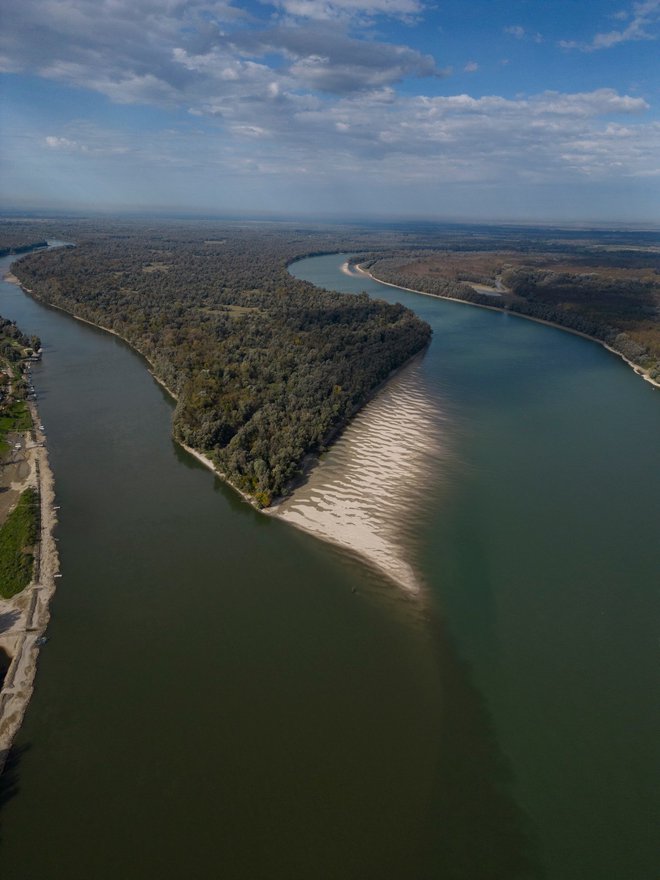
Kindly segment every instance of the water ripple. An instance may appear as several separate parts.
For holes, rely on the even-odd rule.
[[[353,551],[409,591],[419,592],[421,584],[414,562],[415,536],[425,498],[441,478],[441,463],[448,453],[443,413],[437,400],[428,392],[421,374],[421,361],[417,360],[396,375],[358,415],[313,471],[305,484],[273,511],[274,515],[317,536]]]

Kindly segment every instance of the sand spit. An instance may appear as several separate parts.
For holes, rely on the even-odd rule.
[[[320,538],[351,550],[411,593],[418,593],[422,586],[414,567],[414,546],[423,498],[428,494],[430,483],[442,477],[438,461],[447,454],[442,428],[442,416],[426,391],[421,374],[421,361],[417,359],[396,374],[354,419],[314,469],[305,484],[270,511],[273,515]]]
[[[473,283],[469,283],[469,286],[474,290],[479,293],[495,297],[502,297],[502,291],[495,287],[489,285]]]
[[[620,352],[598,338],[554,322],[548,321],[514,311],[506,311],[508,315],[552,327],[597,343],[608,351],[621,359],[639,376],[656,388],[660,388],[660,382],[652,378],[647,371],[627,358]],[[453,297],[438,295],[415,289],[404,287],[380,280],[371,273],[358,265],[354,264],[358,273],[365,275],[374,281],[380,284],[413,293],[438,299],[445,299],[471,306],[501,312],[505,311],[499,306],[491,306],[484,304],[472,302]]]
[[[35,429],[22,436],[20,450],[15,450],[14,455],[27,465],[27,472],[21,481],[9,487],[18,493],[31,486],[39,490],[41,511],[41,527],[39,544],[36,549],[33,581],[27,588],[9,600],[0,599],[0,645],[12,659],[0,695],[0,773],[3,767],[13,740],[21,724],[32,693],[41,638],[49,621],[49,603],[55,591],[55,578],[59,572],[59,560],[53,532],[57,521],[55,512],[53,476],[49,466],[44,433],[37,427],[40,423],[36,408],[33,403],[29,403]]]
[[[351,277],[359,277],[360,272],[356,271],[351,268],[351,264],[346,260],[340,267],[341,272]]]

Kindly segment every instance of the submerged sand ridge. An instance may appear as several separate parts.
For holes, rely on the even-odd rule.
[[[273,510],[273,514],[295,526],[356,553],[410,592],[419,592],[422,585],[414,566],[414,551],[420,508],[432,485],[443,477],[438,461],[448,456],[442,413],[426,388],[421,373],[421,360],[417,359],[398,373],[357,416],[312,472],[307,482]]]

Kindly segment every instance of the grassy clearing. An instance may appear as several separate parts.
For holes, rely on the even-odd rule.
[[[32,421],[29,409],[27,403],[23,401],[15,401],[0,413],[0,431],[24,432],[32,429]]]
[[[7,435],[12,432],[21,433],[30,430],[33,426],[32,420],[28,406],[24,401],[15,401],[0,412],[0,455],[4,455],[11,448],[7,440]]]
[[[0,529],[0,597],[9,598],[17,594],[29,584],[32,578],[34,559],[33,551],[38,535],[40,517],[39,496],[35,489],[29,488],[22,493],[17,505]]]

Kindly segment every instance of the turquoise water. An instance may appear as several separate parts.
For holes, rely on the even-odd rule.
[[[450,454],[442,459],[442,479],[431,481],[426,503],[409,513],[401,534],[418,536],[409,552],[425,588],[421,597],[410,596],[348,554],[253,510],[169,440],[172,405],[136,355],[119,340],[38,304],[5,282],[0,288],[0,312],[45,341],[44,360],[33,372],[58,492],[62,572],[33,696],[9,771],[2,779],[1,876],[13,878],[305,878],[507,880],[514,878],[657,878],[658,570],[660,408],[656,392],[600,347],[543,326],[476,309],[399,292],[340,273],[341,255],[301,261],[291,271],[327,287],[403,300],[433,324],[436,335],[417,372],[426,400],[437,401]]]

